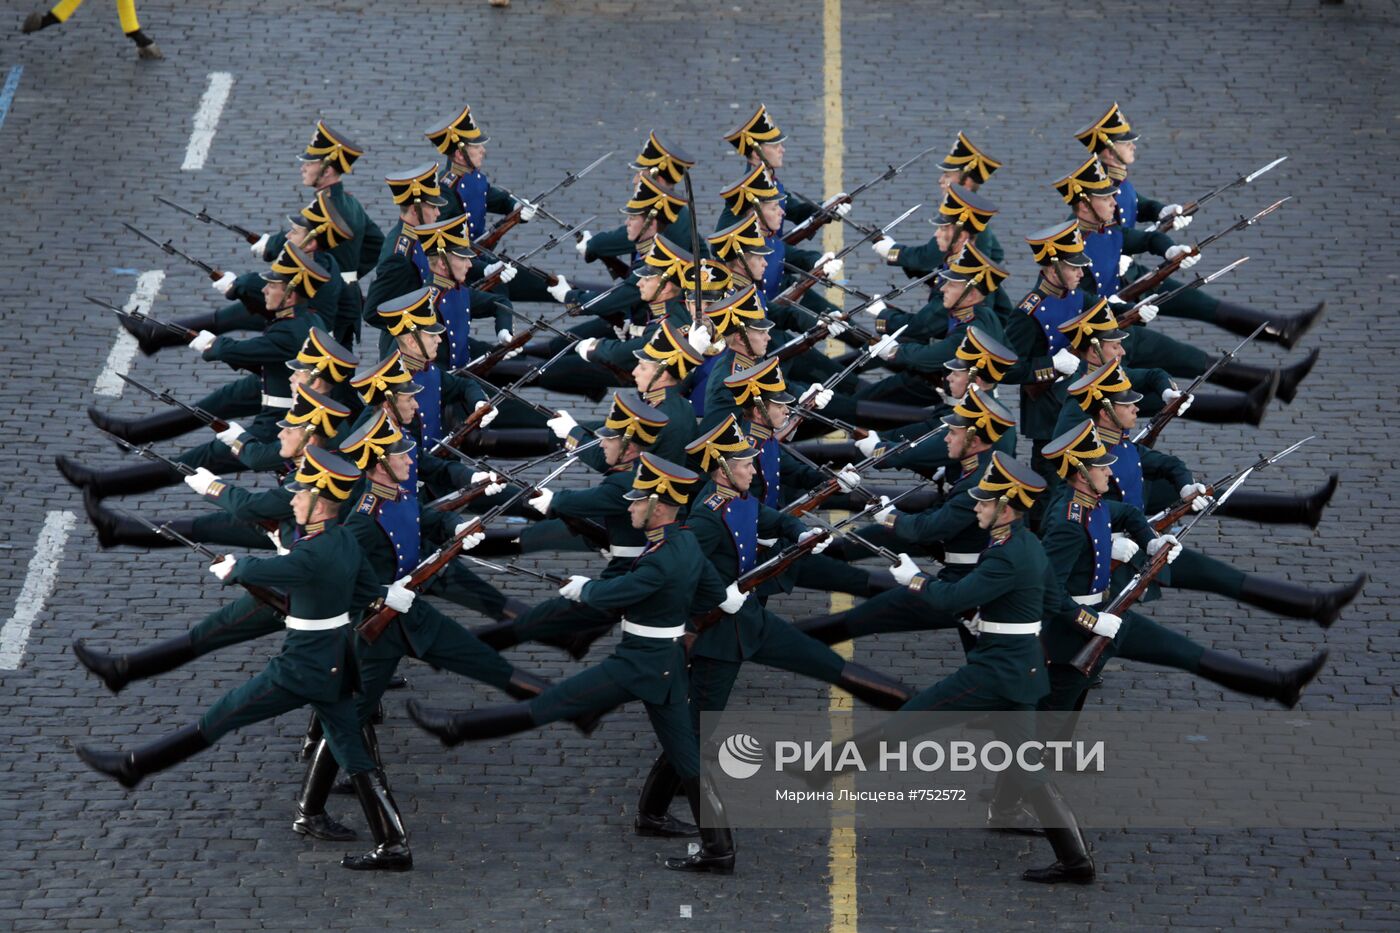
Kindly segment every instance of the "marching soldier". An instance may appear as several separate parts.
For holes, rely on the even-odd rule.
[[[486,351],[488,344],[471,338],[472,318],[491,318],[497,342],[504,343],[513,339],[513,313],[510,301],[492,292],[483,292],[466,284],[473,267],[473,251],[465,215],[458,214],[415,229],[419,247],[424,253],[431,276],[430,284],[433,289],[433,303],[445,331],[436,362],[447,369],[455,369],[466,365],[475,356]],[[380,354],[386,354],[392,347],[394,336],[386,327],[380,338]]]
[[[633,527],[645,532],[647,545],[628,572],[600,580],[574,575],[559,589],[562,596],[599,610],[621,613],[623,638],[606,661],[553,686],[529,702],[453,714],[410,703],[407,710],[416,723],[449,746],[522,732],[557,720],[604,712],[629,701],[642,700],[664,753],[679,776],[700,833],[701,847],[695,855],[666,859],[666,867],[679,871],[733,873],[734,845],[718,795],[701,777],[698,740],[687,705],[688,681],[683,637],[692,612],[712,609],[725,599],[725,588],[711,563],[704,558],[694,534],[676,520],[681,510],[693,504],[698,475],[644,452],[628,494]]]
[[[486,220],[488,214],[507,215],[520,208],[520,222],[529,223],[537,213],[537,208],[525,201],[515,198],[506,190],[491,184],[482,171],[489,139],[475,122],[470,106],[466,104],[457,116],[426,130],[424,134],[448,160],[438,181],[446,199],[445,207],[447,216],[466,214],[469,219],[471,238],[479,238],[487,233]]]
[[[76,752],[89,766],[131,788],[147,776],[166,769],[206,749],[227,733],[311,704],[316,711],[339,765],[350,774],[377,847],[366,855],[346,855],[341,865],[352,870],[410,871],[413,858],[400,814],[380,771],[361,741],[351,691],[355,682],[349,611],[370,602],[380,592],[399,610],[407,610],[413,597],[385,591],[373,580],[372,571],[353,534],[339,523],[339,511],[360,473],[353,465],[332,453],[310,447],[293,486],[293,508],[304,533],[286,555],[268,558],[221,558],[210,571],[227,586],[235,583],[286,590],[289,609],[285,622],[288,632],[282,651],[256,677],[222,697],[197,722],[128,753],[80,744]]]
[[[752,116],[737,128],[722,137],[742,156],[746,158],[750,168],[765,168],[781,195],[781,201],[785,218],[794,224],[801,224],[820,209],[820,205],[787,190],[778,176],[784,165],[786,136],[773,120],[765,105],[760,103]],[[834,209],[837,216],[844,217],[850,210],[850,203],[842,203]],[[833,197],[840,198],[846,193],[841,192]]]
[[[117,0],[117,8],[122,32],[135,44],[139,60],[157,60],[165,58],[158,45],[142,30],[135,8],[135,0]],[[84,0],[60,0],[47,13],[33,12],[27,16],[21,28],[22,33],[29,34],[63,23],[77,10]]]

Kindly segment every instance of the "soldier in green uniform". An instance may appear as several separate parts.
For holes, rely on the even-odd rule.
[[[454,714],[409,703],[409,713],[416,723],[449,745],[523,732],[560,719],[603,712],[632,700],[642,700],[661,747],[679,776],[701,835],[701,849],[693,855],[666,860],[673,870],[732,873],[735,847],[717,794],[701,778],[698,740],[688,708],[688,680],[683,639],[691,613],[710,610],[725,599],[725,587],[691,531],[677,521],[681,509],[691,506],[699,477],[685,468],[643,453],[628,496],[633,527],[645,531],[647,544],[627,572],[595,581],[575,574],[560,589],[560,595],[596,609],[621,613],[623,636],[613,653],[600,664],[563,681],[530,702]]]
[[[398,609],[406,611],[413,600],[380,588],[354,535],[339,523],[339,511],[360,471],[338,455],[310,447],[293,486],[293,508],[304,533],[285,555],[268,558],[223,557],[210,570],[226,585],[237,583],[286,591],[289,609],[285,622],[288,633],[281,652],[256,677],[222,697],[197,722],[128,753],[80,744],[76,752],[89,766],[131,788],[143,778],[170,767],[206,749],[227,733],[311,704],[318,715],[337,761],[351,776],[377,846],[365,856],[346,855],[341,865],[354,870],[409,871],[413,860],[399,812],[380,771],[361,741],[352,696],[355,678],[350,611],[382,596]]]
[[[996,451],[978,483],[969,490],[978,523],[991,539],[970,572],[955,581],[934,580],[905,553],[892,570],[897,580],[924,603],[924,613],[943,616],[945,625],[957,625],[961,616],[977,637],[962,668],[908,700],[903,710],[976,713],[995,711],[1010,715],[996,717],[994,735],[1015,749],[1034,737],[1034,709],[1050,688],[1039,633],[1059,590],[1041,542],[1025,527],[1023,517],[1046,488],[1045,481],[1021,463]],[[1094,865],[1072,810],[1043,770],[1012,768],[999,775],[994,799],[1025,799],[1039,820],[1057,858],[1049,868],[1027,870],[1022,878],[1032,882],[1089,884],[1095,876]],[[903,738],[904,724],[894,719],[855,738],[858,748],[871,749],[892,735]]]
[[[1179,561],[1183,548],[1173,535],[1157,535],[1138,509],[1106,497],[1115,461],[1102,442],[1092,424],[1086,421],[1047,444],[1043,453],[1065,482],[1045,511],[1042,533],[1045,551],[1062,590],[1061,601],[1049,614],[1043,639],[1051,677],[1051,690],[1042,702],[1043,710],[1076,710],[1082,707],[1090,680],[1099,670],[1082,674],[1070,664],[1091,635],[1114,639],[1103,660],[1116,656],[1191,672],[1229,689],[1275,700],[1290,708],[1296,704],[1305,686],[1318,674],[1328,654],[1325,650],[1298,668],[1279,670],[1209,649],[1133,610],[1120,615],[1099,610],[1109,602],[1112,558],[1124,548],[1114,541],[1116,530],[1152,556],[1162,547],[1173,548],[1168,561]]]
[[[1068,388],[1071,399],[1060,421],[1065,431],[1081,426],[1086,418],[1092,421],[1116,462],[1112,481],[1112,496],[1141,513],[1145,510],[1148,479],[1159,478],[1173,490],[1171,503],[1179,497],[1189,499],[1197,512],[1210,504],[1203,485],[1196,483],[1192,473],[1177,457],[1133,443],[1128,434],[1136,428],[1141,394],[1117,361],[1110,361],[1080,378]],[[1321,590],[1245,572],[1193,548],[1185,548],[1169,570],[1157,578],[1160,585],[1215,593],[1292,618],[1310,618],[1326,629],[1334,623],[1340,611],[1359,594],[1368,577],[1363,573],[1344,586]]]

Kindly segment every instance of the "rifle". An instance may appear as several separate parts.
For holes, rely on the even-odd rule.
[[[483,375],[492,369],[513,351],[524,347],[531,339],[536,331],[569,315],[567,309],[546,320],[538,321],[513,336],[511,340],[496,347],[461,367],[449,372],[453,375],[460,375],[468,371],[477,375]]]
[[[124,227],[142,239],[154,245],[168,254],[174,255],[205,272],[209,277],[211,281],[217,281],[225,273],[215,267],[200,260],[194,258],[173,246],[172,240],[159,241],[126,222],[121,222]]]
[[[557,516],[575,535],[584,539],[592,546],[602,549],[610,548],[611,543],[606,529],[597,522],[586,518],[561,514]],[[449,446],[448,451],[479,470],[490,470],[504,479],[519,485],[526,485],[526,481],[520,477],[521,467],[513,472],[498,465],[488,464],[483,460],[477,460]]]
[[[514,563],[502,565],[467,554],[466,558],[475,563],[493,570],[531,577],[549,583],[560,588],[568,582],[568,578],[556,575],[533,570],[518,565]]]
[[[872,354],[875,344],[871,344],[858,351],[845,367],[825,380],[821,385],[821,389],[831,389],[866,362]],[[814,406],[814,399],[818,392],[806,401],[798,403],[791,411],[788,419],[783,426],[783,430],[789,437]],[[896,340],[908,326],[904,324],[889,337]],[[776,354],[770,354],[764,360],[772,359]],[[775,428],[775,436],[781,434]]]
[[[1274,454],[1262,456],[1251,466],[1232,473],[1208,485],[1204,496],[1214,496],[1214,490],[1226,487],[1246,472],[1259,470],[1271,465],[1296,450],[1315,437],[1310,436]],[[1147,519],[1155,530],[1161,534],[1187,516],[1192,510],[1193,499],[1182,499]]]
[[[1197,378],[1175,399],[1164,406],[1150,422],[1133,436],[1132,443],[1149,447],[1153,447],[1157,438],[1167,425],[1177,416],[1192,394],[1205,384],[1220,367],[1233,358],[1267,326],[1267,322],[1263,322],[1233,349],[1225,353]]]
[[[865,305],[873,302],[882,296],[871,294],[851,285],[835,280],[822,278],[784,259],[783,265],[786,270],[804,278],[816,278],[820,281],[812,284],[824,284],[829,287],[834,287],[845,294],[860,299]],[[903,310],[897,308],[891,310]]]
[[[1272,169],[1289,157],[1283,156],[1252,172],[1236,179],[1183,206],[1179,216],[1188,216],[1193,215],[1203,206],[1211,200],[1228,190],[1250,183],[1260,176]],[[1144,227],[1144,232],[1157,232],[1173,221],[1170,217],[1163,220],[1158,220]]]
[[[156,194],[155,200],[175,209],[204,223],[218,226],[237,234],[250,244],[257,243],[261,236],[244,227],[222,221],[209,215],[206,209],[195,211]]]
[[[169,468],[185,476],[195,475],[197,469],[166,457],[153,449],[150,444],[138,446],[108,432],[102,431],[113,441],[126,452],[133,453],[143,458],[164,464]],[[277,521],[270,519],[250,520],[249,523],[257,526],[270,533],[275,533],[280,529]]]
[[[449,542],[422,560],[410,574],[407,586],[418,591],[437,573],[461,553],[465,538],[481,529],[521,500],[540,490],[574,463],[575,459],[571,458],[537,482],[526,486],[505,501],[477,517]],[[387,605],[381,605],[358,625],[357,631],[369,643],[375,642],[391,622],[400,615],[398,611]]]
[[[1121,316],[1116,317],[1121,327],[1139,324],[1142,305],[1150,302],[1159,306],[1165,304],[1186,291],[1199,288],[1216,280],[1249,260],[1247,255],[1206,276],[1199,275],[1190,282],[1183,284],[1160,296],[1149,295],[1141,300]]]
[[[834,255],[832,259],[841,259],[865,243],[884,235],[920,208],[923,204],[916,204],[882,227],[875,228]],[[825,278],[814,274],[810,278],[792,284],[775,298],[774,302],[785,300],[791,302],[799,299],[818,282],[824,282]]]
[[[700,328],[704,326],[704,307],[702,301],[702,257],[698,227],[696,202],[690,170],[686,170],[684,177],[688,208],[695,281],[693,295],[692,328]]]
[[[829,478],[825,482],[783,507],[780,511],[797,516],[805,515],[820,507],[828,499],[839,490],[839,484],[835,479]],[[914,447],[926,440],[947,430],[947,425],[940,424],[919,437],[905,440],[876,456],[871,456],[851,466],[858,472],[878,467],[884,462],[897,454]],[[922,483],[914,489],[921,488],[928,483]],[[912,489],[901,494],[907,496]]]
[[[490,230],[477,239],[476,245],[486,249],[492,249],[503,237],[510,230],[519,223],[523,206],[517,206]],[[528,202],[538,207],[542,201],[560,189],[571,185],[613,154],[611,150],[577,172],[566,172],[564,179],[539,194]],[[563,226],[567,226],[547,212],[546,216]]]
[[[600,260],[614,279],[624,280],[628,278],[631,272],[631,267],[623,261],[620,257],[614,256],[602,256],[597,258]],[[575,239],[581,241],[581,234],[577,234]]]
[[[571,450],[567,450],[562,448],[520,464],[515,468],[517,472],[523,472],[534,467],[569,456],[576,456],[585,451],[600,445],[602,439],[596,438],[579,445]]]
[[[193,541],[180,534],[167,524],[155,525],[138,514],[128,513],[130,517],[149,530],[169,540],[173,540],[206,557],[214,564],[224,558],[205,545]],[[280,615],[285,616],[290,612],[288,598],[284,595],[254,584],[244,583],[240,581],[240,585],[253,597]]]
[[[430,452],[434,455],[439,455],[442,451],[442,446],[448,444],[455,446],[475,430],[485,415],[495,408],[498,402],[505,397],[513,398],[552,418],[556,413],[525,399],[517,394],[514,389],[537,377],[549,367],[572,350],[577,340],[562,348],[551,358],[531,368],[510,386],[497,389],[482,376],[472,370],[470,363],[461,370],[462,374],[472,377],[490,388],[496,389],[496,393],[488,402],[488,406],[473,410],[462,423],[455,428],[447,437],[439,441]]]
[[[1167,565],[1171,547],[1163,546],[1102,611],[1121,616],[1144,594],[1147,588]],[[1092,635],[1071,662],[1073,667],[1086,677],[1096,666],[1113,639],[1103,635]],[[1200,521],[1221,506],[1247,478],[1254,471],[1250,468],[1242,472],[1219,498],[1215,499],[1207,508],[1195,514],[1194,518],[1175,535],[1178,541],[1186,536]]]
[[[155,390],[127,375],[122,373],[117,373],[122,380],[157,400],[181,409],[199,419],[215,432],[221,432],[226,430],[230,427],[229,423],[217,417],[203,408],[189,404],[177,398],[168,390]]]
[[[502,252],[498,257],[501,262],[510,264],[524,268],[543,278],[552,285],[557,283],[557,278],[551,274],[527,265],[525,261],[537,254],[558,245],[565,237],[583,228],[583,226],[595,219],[596,215],[592,215],[564,234],[551,234],[544,242],[539,244],[518,259],[511,259]],[[489,291],[500,282],[501,275],[505,267],[480,280],[471,286],[481,291]]]
[[[810,330],[796,336],[768,354],[770,358],[775,356],[781,361],[788,361],[806,352],[827,336],[829,332],[830,320],[825,317]],[[875,297],[840,315],[839,319],[862,338],[873,344],[880,338],[848,323],[853,316],[864,308],[883,298]],[[913,280],[890,293],[890,297],[896,297],[927,281],[938,273],[935,271]]]
[[[788,232],[783,238],[786,244],[795,245],[809,239],[822,227],[838,216],[835,209],[840,205],[852,203],[857,196],[874,186],[894,178],[905,169],[938,147],[929,147],[897,166],[892,164],[883,172],[842,196],[834,196],[823,202],[818,211]],[[876,229],[842,217],[841,220],[869,238]]]
[[[180,337],[187,342],[192,340],[198,335],[197,331],[172,323],[161,320],[137,309],[126,310],[89,296],[83,296],[89,301],[105,308],[115,313],[122,318],[145,323],[165,330]]]
[[[1117,296],[1125,301],[1135,301],[1152,292],[1175,271],[1188,256],[1199,255],[1203,249],[1227,234],[1249,227],[1276,210],[1290,198],[1286,197],[1277,201],[1250,217],[1241,216],[1237,222],[1211,235],[1195,244],[1190,250],[1171,260],[1164,261],[1158,267],[1118,290]]]

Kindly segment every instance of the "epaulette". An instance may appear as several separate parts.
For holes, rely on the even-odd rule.
[[[454,187],[461,176],[452,169],[443,173],[440,179],[440,185],[450,187]]]
[[[372,493],[364,493],[356,506],[356,511],[363,514],[374,515],[380,501],[378,497]]]
[[[723,494],[716,492],[703,501],[704,506],[713,511],[717,511],[723,508],[727,500]]]
[[[1032,291],[1021,302],[1017,310],[1028,315],[1033,314],[1043,300],[1044,296],[1038,291]]]
[[[413,243],[417,242],[413,237],[405,234],[400,234],[396,240],[394,249],[394,253],[400,255],[407,255],[411,249]]]
[[[1077,524],[1086,524],[1089,516],[1088,512],[1085,511],[1082,503],[1075,501],[1071,498],[1067,506],[1066,518],[1070,521]]]

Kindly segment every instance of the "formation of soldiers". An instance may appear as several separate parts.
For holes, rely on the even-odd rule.
[[[1221,652],[1170,627],[1168,597],[1152,618],[1138,610],[1172,587],[1216,593],[1281,616],[1332,625],[1366,580],[1324,590],[1245,572],[1181,540],[1205,517],[1316,526],[1337,482],[1303,494],[1261,492],[1241,484],[1293,448],[1210,483],[1156,444],[1174,418],[1256,426],[1273,400],[1292,402],[1318,353],[1281,368],[1243,363],[1250,339],[1294,347],[1325,310],[1265,311],[1212,297],[1206,275],[1178,282],[1217,238],[1177,243],[1202,206],[1260,171],[1188,204],[1149,201],[1129,181],[1138,139],[1117,104],[1077,134],[1087,157],[1047,189],[1026,245],[1037,275],[1013,294],[989,187],[1001,164],[960,132],[937,168],[935,229],[926,243],[895,239],[901,216],[875,226],[856,219],[858,193],[914,166],[919,155],[854,191],[811,201],[784,186],[785,136],[765,106],[725,137],[740,156],[724,189],[694,196],[691,157],[657,132],[643,142],[616,228],[594,234],[551,213],[544,200],[604,161],[598,160],[531,200],[517,197],[484,174],[487,138],[468,106],[424,133],[441,156],[384,177],[397,217],[386,233],[342,184],[366,149],[322,120],[299,159],[309,197],[284,232],[262,234],[189,210],[244,237],[262,270],[239,276],[198,261],[227,306],[170,320],[113,308],[147,355],[178,347],[245,374],[192,404],[128,379],[168,406],[134,419],[90,408],[91,420],[136,459],[104,469],[58,457],[104,547],[193,547],[234,595],[178,637],[117,652],[76,641],[74,655],[113,692],[235,643],[283,632],[282,649],[257,676],[213,703],[195,723],[129,751],[80,746],[83,761],[128,787],[205,749],[231,730],[310,705],[294,831],[321,840],[356,839],[326,808],[337,788],[359,797],[375,847],[342,862],[350,870],[409,870],[413,855],[374,732],[405,656],[499,688],[512,702],[459,713],[409,702],[411,719],[447,745],[500,738],[564,719],[589,734],[612,708],[640,700],[661,747],[640,791],[634,831],[650,837],[700,837],[699,851],[666,860],[669,869],[730,873],[736,856],[722,801],[702,775],[699,712],[724,710],[742,664],[751,661],[813,677],[881,710],[1077,711],[1113,656],[1188,672],[1234,691],[1293,707],[1327,657],[1286,668]],[[1027,881],[1088,883],[1095,867],[1071,809],[1050,781],[999,782],[987,816],[993,828],[1046,834],[1056,860]],[[956,632],[966,664],[931,685],[907,684],[843,658],[830,645],[881,632]],[[502,653],[536,641],[584,658],[597,638],[621,627],[609,656],[556,684],[516,667]],[[770,595],[800,587],[855,595],[855,609],[812,619],[786,620],[767,607]],[[112,499],[184,482],[205,506],[190,517],[145,516],[115,508]],[[1159,314],[1211,323],[1245,339],[1223,359],[1153,329]],[[911,281],[882,296],[842,280],[843,256],[863,247]],[[613,284],[576,283],[529,260],[571,240],[582,260],[609,268]],[[607,403],[601,423],[531,401],[528,386]],[[559,595],[532,606],[505,595],[502,573],[550,581]],[[508,256],[502,238],[522,223],[550,226],[543,244]],[[850,244],[837,255],[799,246],[828,224],[844,224]],[[578,573],[541,573],[510,556],[555,551]],[[597,473],[584,489],[549,485],[567,469]],[[202,442],[175,454],[158,446],[206,430]],[[692,822],[670,813],[683,795]],[[833,524],[824,509],[855,513]]]

